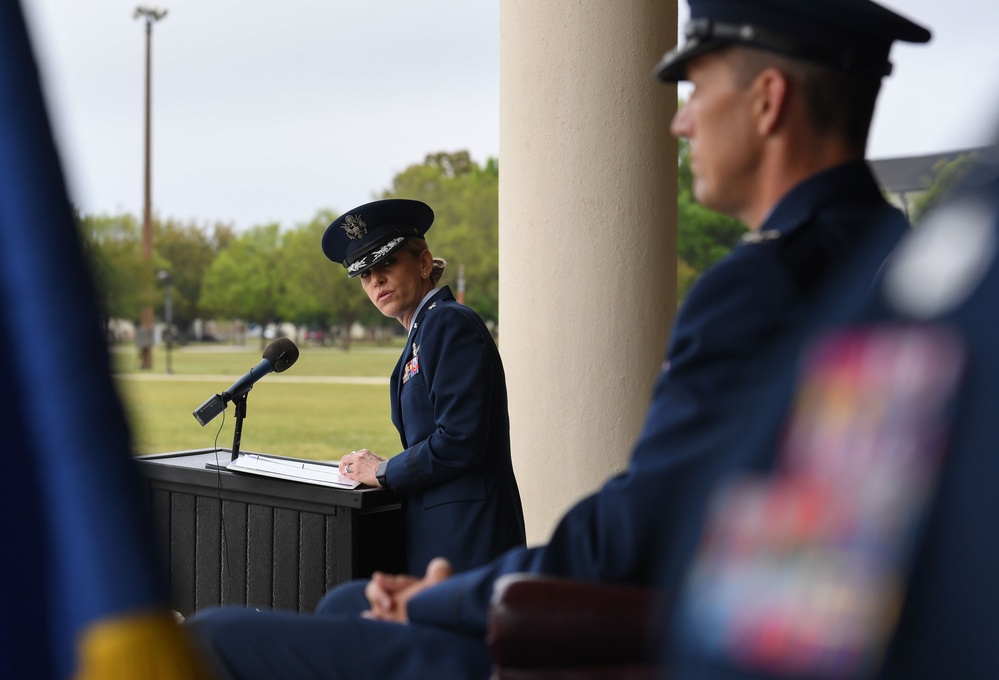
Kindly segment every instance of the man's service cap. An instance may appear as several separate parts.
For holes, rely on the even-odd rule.
[[[842,72],[879,78],[889,74],[892,69],[888,56],[893,41],[924,43],[930,40],[931,34],[927,29],[869,0],[689,0],[690,19],[685,28],[685,41],[664,56],[655,70],[656,77],[663,82],[676,82],[686,78],[686,66],[691,58],[725,46],[738,45],[771,51],[790,57],[820,64]]]
[[[434,218],[433,210],[421,201],[406,199],[386,199],[362,205],[340,216],[328,226],[322,240],[323,253],[332,261],[342,264],[351,278],[358,276],[378,262],[401,248],[409,237],[421,237],[429,230]]]

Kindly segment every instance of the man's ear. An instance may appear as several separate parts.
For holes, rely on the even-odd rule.
[[[754,98],[754,113],[756,117],[757,132],[764,136],[772,133],[777,128],[786,112],[788,105],[790,93],[790,82],[787,76],[776,68],[770,67],[763,70],[754,80],[752,86]]]

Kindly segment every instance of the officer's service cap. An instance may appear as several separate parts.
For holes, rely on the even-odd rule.
[[[655,70],[655,75],[663,82],[676,82],[686,78],[686,66],[691,58],[728,45],[741,45],[775,52],[794,58],[817,63],[847,73],[880,78],[890,73],[889,50],[894,41],[926,43],[932,36],[927,29],[869,0],[689,0],[690,19],[685,28],[685,41],[665,55]]]
[[[342,264],[351,278],[358,276],[402,247],[409,237],[421,237],[429,230],[434,218],[433,210],[423,202],[407,199],[386,199],[362,205],[340,216],[329,225],[324,234],[322,241],[323,252],[332,261]]]

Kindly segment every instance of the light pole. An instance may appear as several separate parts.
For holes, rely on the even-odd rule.
[[[152,259],[151,191],[150,171],[151,107],[151,40],[153,23],[165,17],[168,10],[153,7],[139,6],[134,11],[133,18],[144,18],[146,25],[145,111],[145,167],[142,248],[143,260],[150,266]],[[147,299],[140,313],[140,327],[139,340],[141,352],[141,369],[152,369],[152,344],[153,310],[151,300]]]
[[[166,354],[166,374],[172,374],[171,356],[172,342],[172,278],[170,272],[163,270],[157,271],[157,278],[164,287],[165,291],[164,309],[165,325],[164,338]]]

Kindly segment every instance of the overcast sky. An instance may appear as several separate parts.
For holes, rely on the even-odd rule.
[[[156,215],[200,223],[229,222],[241,229],[275,220],[287,228],[308,220],[322,207],[344,212],[388,188],[394,175],[431,152],[467,149],[478,163],[499,154],[499,0],[265,0],[159,0],[170,12],[153,30],[153,205]],[[143,22],[132,18],[136,0],[22,0],[42,71],[51,114],[74,201],[85,214],[141,212],[143,197],[143,156],[145,32]],[[893,49],[894,74],[885,82],[875,121],[868,155],[881,158],[940,152],[987,144],[999,129],[999,2],[974,0],[892,0],[883,4],[931,28],[935,39],[928,45],[897,44]],[[650,55],[650,69],[660,55]]]

